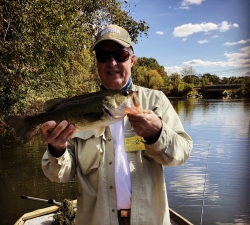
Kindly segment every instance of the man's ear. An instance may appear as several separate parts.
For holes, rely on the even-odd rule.
[[[130,59],[131,63],[131,69],[133,65],[135,60],[135,55],[133,55],[135,54],[131,55]]]

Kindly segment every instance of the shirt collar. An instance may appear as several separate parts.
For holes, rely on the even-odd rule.
[[[121,88],[119,89],[122,90],[131,90],[132,88],[133,82],[132,81],[132,77],[131,75],[127,83]],[[103,85],[104,84],[101,84],[100,89],[103,90],[108,90],[108,88]]]

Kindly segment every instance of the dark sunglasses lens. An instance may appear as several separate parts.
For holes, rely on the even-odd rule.
[[[114,58],[117,62],[124,62],[128,60],[130,55],[130,53],[129,52],[124,50],[119,50],[121,51],[108,52],[110,51],[102,51],[96,52],[96,57],[98,62],[103,63],[108,62],[110,59],[112,54]]]
[[[111,52],[103,51],[99,51],[101,52],[96,52],[96,57],[98,62],[104,63],[109,61],[111,57]]]
[[[119,62],[124,62],[128,60],[129,59],[129,55],[130,55],[128,51],[117,51],[113,53],[115,60]]]

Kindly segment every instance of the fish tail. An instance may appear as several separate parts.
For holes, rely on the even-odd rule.
[[[11,130],[12,128],[15,132],[17,138],[24,144],[28,142],[38,130],[39,127],[30,125],[30,120],[31,116],[12,116],[5,119],[6,126],[7,125]]]

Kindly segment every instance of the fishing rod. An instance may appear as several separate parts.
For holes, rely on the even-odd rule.
[[[207,174],[206,172],[205,174],[205,178],[203,192],[202,206],[201,211],[200,225],[202,225],[203,210],[204,206],[204,201],[206,186],[206,180]],[[207,173],[208,166],[208,159],[209,153],[210,145],[209,143],[208,149],[206,163],[206,171]]]
[[[61,206],[62,206],[62,203],[60,202],[58,202],[53,199],[49,199],[49,200],[37,198],[33,197],[27,196],[22,195],[21,198],[23,199],[30,200],[39,201],[54,205]]]

